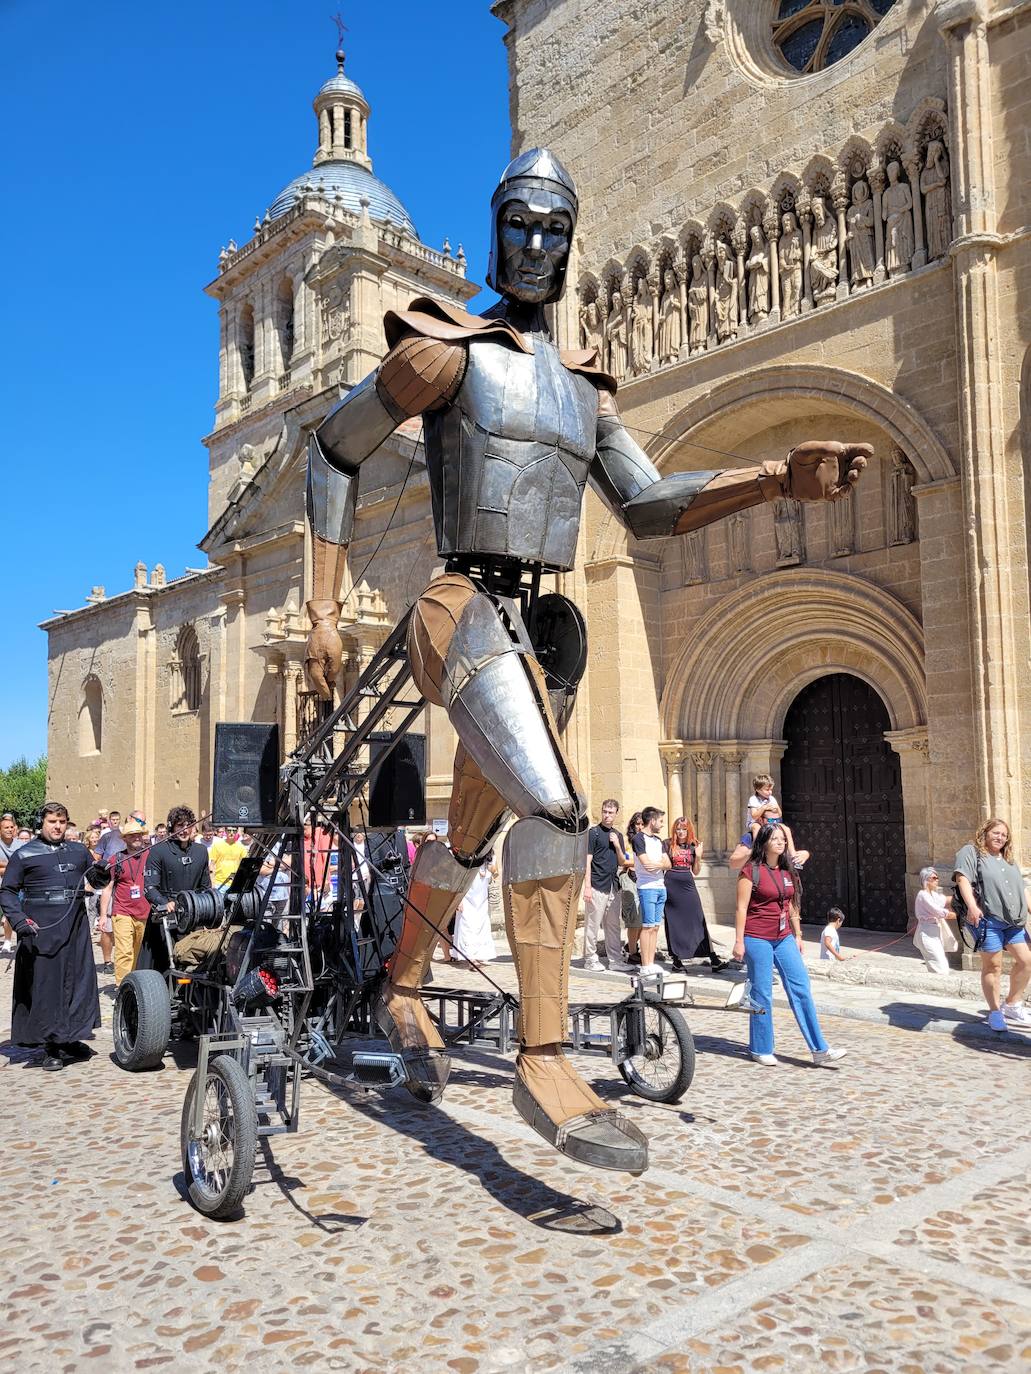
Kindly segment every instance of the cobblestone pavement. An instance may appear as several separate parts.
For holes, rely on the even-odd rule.
[[[839,1069],[812,1068],[788,1013],[774,1012],[782,1066],[762,1069],[744,1055],[744,1016],[696,1009],[688,1013],[699,1051],[695,1081],[679,1106],[654,1106],[630,1095],[605,1059],[579,1061],[603,1095],[624,1107],[651,1137],[652,1169],[641,1180],[589,1172],[563,1162],[517,1119],[510,1102],[511,1063],[487,1051],[460,1054],[442,1107],[422,1109],[403,1093],[355,1098],[306,1084],[299,1134],[275,1139],[240,1220],[216,1224],[201,1217],[183,1200],[177,1131],[189,1073],[168,1057],[162,1070],[130,1077],[114,1066],[106,1027],[91,1063],[48,1076],[8,1045],[1,1060],[3,1182],[0,1241],[7,1276],[0,1367],[13,1370],[300,1369],[439,1374],[514,1372],[750,1374],[754,1371],[944,1374],[1028,1369],[1031,1358],[1031,1246],[1026,1183],[1031,1157],[1027,1050],[1007,1043],[962,1043],[854,1021],[824,1023],[830,1039],[850,1050]],[[578,978],[573,996],[612,995],[609,987]],[[5,1028],[10,984],[0,970]]]

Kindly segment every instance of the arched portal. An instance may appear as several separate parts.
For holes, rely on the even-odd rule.
[[[884,737],[892,726],[885,702],[866,681],[849,673],[832,673],[816,678],[798,692],[788,709],[782,730],[787,746],[781,765],[782,806],[798,847],[813,852],[803,871],[805,921],[822,924],[828,907],[838,906],[846,913],[846,924],[876,930],[904,930],[908,920],[905,881],[906,859],[900,758]]]

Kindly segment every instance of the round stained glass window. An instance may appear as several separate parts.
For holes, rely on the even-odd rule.
[[[882,18],[894,7],[896,0],[774,0],[772,32],[774,46],[790,67],[802,74],[819,71],[843,59],[870,34]]]

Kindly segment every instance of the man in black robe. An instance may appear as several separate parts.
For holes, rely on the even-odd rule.
[[[82,843],[65,841],[69,814],[63,805],[49,801],[43,808],[39,834],[12,853],[0,886],[0,907],[19,937],[14,973],[11,1039],[20,1046],[43,1047],[42,1069],[61,1070],[67,1062],[89,1059],[93,1052],[82,1040],[101,1024],[97,978],[85,901],[85,886],[95,861]]]
[[[176,806],[170,811],[167,820],[169,839],[150,847],[144,877],[144,895],[151,905],[151,916],[136,965],[137,969],[154,968],[164,973],[169,967],[168,951],[160,924],[163,914],[174,911],[176,895],[180,892],[211,888],[208,850],[195,840],[197,818],[187,806]]]

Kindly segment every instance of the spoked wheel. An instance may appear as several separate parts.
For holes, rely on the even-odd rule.
[[[181,1149],[184,1172],[192,1204],[205,1215],[221,1218],[235,1212],[250,1189],[256,1153],[257,1127],[254,1096],[247,1075],[238,1061],[224,1053],[210,1060],[204,1081],[198,1089],[199,1074],[194,1073],[184,1101],[181,1125]],[[194,1122],[194,1103],[199,1089],[204,1094],[201,1130],[198,1135]]]
[[[620,1020],[617,1049],[621,1057],[618,1068],[625,1082],[638,1095],[649,1100],[669,1103],[679,1100],[692,1081],[695,1068],[695,1051],[692,1034],[682,1013],[676,1008],[647,1001],[642,1007],[632,1005]],[[628,1056],[627,1051],[637,1038],[628,1022],[629,1018],[640,1016],[642,1033],[634,1054]]]

